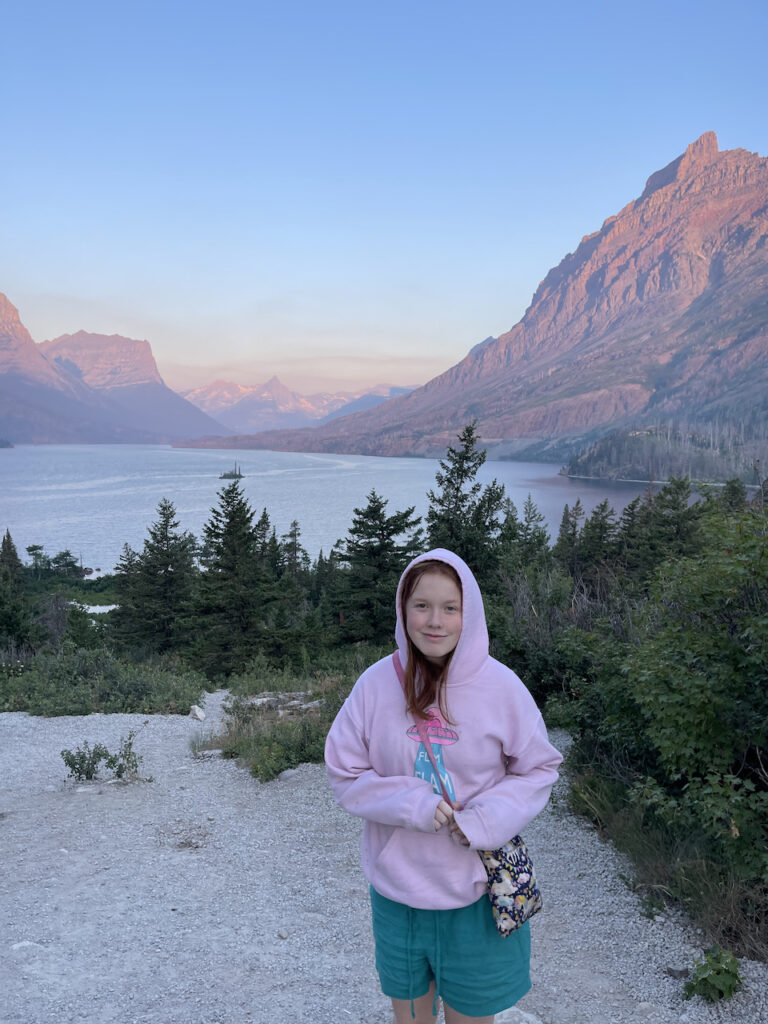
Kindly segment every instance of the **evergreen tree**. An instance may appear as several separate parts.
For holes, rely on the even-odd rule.
[[[720,502],[723,508],[729,512],[740,512],[745,509],[747,501],[747,492],[744,484],[739,478],[731,478],[724,484],[720,498]]]
[[[195,657],[202,669],[212,676],[227,675],[243,666],[260,648],[261,625],[265,617],[265,607],[274,597],[274,575],[269,572],[259,549],[260,539],[253,525],[254,514],[238,482],[234,481],[219,492],[219,505],[211,510],[211,516],[203,529],[204,543],[198,601],[196,609],[197,627]]]
[[[31,616],[25,592],[24,568],[9,531],[7,529],[0,545],[0,644],[17,647],[29,642],[31,631]]]
[[[572,508],[565,504],[557,539],[552,550],[553,555],[561,565],[575,578],[579,575],[581,564],[580,541],[581,522],[585,514],[580,498],[577,499]]]
[[[26,550],[32,562],[32,568],[35,578],[38,579],[46,572],[50,571],[50,559],[46,556],[42,545],[37,544],[28,546]]]
[[[616,522],[614,509],[610,507],[608,500],[606,499],[599,503],[585,522],[580,534],[578,554],[578,565],[579,571],[594,593],[606,577],[607,567],[613,560],[615,552]]]
[[[650,551],[648,542],[650,513],[652,498],[648,493],[644,499],[639,496],[625,506],[618,523],[615,539],[615,556],[617,567],[626,577],[641,579],[650,563]]]
[[[196,540],[190,532],[180,532],[174,504],[164,497],[157,507],[157,520],[149,527],[142,551],[139,555],[126,545],[116,570],[121,601],[113,616],[115,636],[124,644],[161,652],[179,648],[190,633],[190,617],[197,573],[195,564]]]
[[[486,451],[477,447],[479,439],[475,420],[464,428],[458,436],[460,448],[449,447],[436,475],[437,491],[430,489],[428,493],[429,505],[427,516],[429,547],[442,547],[453,551],[463,558],[481,579],[489,574],[498,553],[496,545],[501,527],[500,517],[505,496],[504,487],[495,480],[485,487],[476,481],[477,472],[486,460]]]
[[[550,563],[549,535],[545,525],[545,517],[538,509],[529,492],[523,506],[523,517],[520,527],[520,545],[521,561],[524,566],[544,566]]]
[[[652,506],[651,528],[657,547],[657,557],[659,562],[669,557],[686,557],[694,554],[700,549],[700,523],[702,507],[699,503],[692,503],[691,483],[689,478],[677,478],[673,477],[664,486],[654,500]]]
[[[5,533],[0,544],[0,575],[6,577],[10,584],[12,590],[17,593],[22,593],[24,582],[24,568],[8,528]]]
[[[290,525],[290,529],[281,539],[282,561],[283,572],[287,573],[296,580],[306,584],[311,562],[307,552],[301,543],[301,531],[298,521],[293,520]]]
[[[77,559],[68,548],[55,554],[50,560],[50,569],[55,575],[71,579],[77,579],[82,578],[82,571]]]
[[[392,597],[403,569],[422,547],[421,518],[414,515],[415,506],[387,516],[387,501],[371,489],[365,508],[355,508],[347,538],[338,545],[338,557],[347,567],[336,593],[337,604],[340,614],[342,636],[348,639],[384,642],[392,636],[394,625],[392,605]]]

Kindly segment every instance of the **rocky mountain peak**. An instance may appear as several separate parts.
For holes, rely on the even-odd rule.
[[[91,387],[100,390],[150,383],[163,383],[158,370],[148,341],[127,338],[116,334],[108,336],[81,331],[69,335],[63,335],[55,339],[41,343],[39,347],[49,360],[85,382]]]
[[[716,159],[719,153],[717,137],[713,130],[705,133],[687,147],[685,151],[662,169],[653,173],[647,180],[645,189],[640,198],[640,203],[662,188],[690,177],[694,176]]]
[[[0,292],[0,336],[5,337],[15,335],[22,332],[28,337],[28,333],[21,323],[19,313],[17,309],[8,299],[6,295]]]
[[[26,379],[45,382],[46,386],[61,390],[69,390],[69,385],[63,376],[53,367],[41,353],[21,320],[17,309],[4,294],[0,293],[0,374],[14,374]]]

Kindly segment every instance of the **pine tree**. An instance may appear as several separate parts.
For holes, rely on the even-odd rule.
[[[551,553],[569,573],[575,579],[579,574],[581,566],[581,522],[585,514],[580,498],[577,498],[572,508],[565,504],[557,539]]]
[[[336,596],[342,627],[342,636],[348,639],[383,642],[392,637],[394,625],[393,612],[393,597],[399,578],[408,562],[422,547],[421,518],[414,515],[415,506],[387,516],[387,501],[371,489],[365,508],[355,508],[347,538],[338,545],[338,558],[348,568],[341,577]]]
[[[543,567],[550,562],[549,535],[545,525],[545,517],[538,509],[529,492],[523,506],[523,517],[520,529],[520,546],[521,558],[523,566]]]
[[[9,582],[12,592],[21,593],[24,583],[24,568],[8,528],[5,533],[0,544],[0,576],[4,576]]]
[[[442,547],[453,551],[465,560],[479,577],[489,575],[497,553],[496,544],[501,527],[500,517],[505,496],[504,487],[495,480],[484,487],[476,480],[477,473],[486,460],[486,451],[477,447],[479,439],[475,420],[464,428],[458,436],[460,448],[449,447],[436,475],[437,491],[430,489],[428,493],[429,505],[427,520],[428,535],[430,547]]]
[[[615,551],[616,526],[615,513],[605,498],[595,508],[585,522],[580,534],[578,550],[578,570],[582,578],[594,596],[605,596],[607,582],[614,574],[612,567]]]
[[[175,507],[170,500],[163,498],[157,507],[157,519],[148,529],[142,552],[138,554],[126,545],[116,571],[121,602],[113,617],[116,637],[124,644],[162,653],[182,647],[190,632],[190,619],[197,575],[195,563],[196,543],[194,536],[188,532],[180,532]]]
[[[45,555],[43,545],[36,544],[27,546],[26,550],[32,562],[32,568],[35,578],[38,579],[46,572],[50,571],[50,559]]]
[[[284,534],[281,539],[282,563],[283,572],[287,573],[296,580],[306,584],[311,562],[308,553],[301,543],[301,530],[297,520],[292,520],[288,533]]]
[[[9,531],[7,529],[0,545],[0,645],[17,647],[29,642],[31,634],[31,616],[25,593],[24,567]]]
[[[196,606],[197,634],[195,649],[196,662],[211,676],[227,675],[243,667],[244,663],[260,649],[261,626],[265,617],[265,606],[274,596],[274,576],[268,572],[259,549],[260,539],[253,525],[254,514],[241,489],[239,481],[234,481],[219,492],[219,505],[211,510],[210,518],[203,528],[204,543],[198,601]]]

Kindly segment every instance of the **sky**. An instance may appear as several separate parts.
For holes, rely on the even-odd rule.
[[[0,285],[37,342],[80,330],[148,339],[166,383],[180,389],[222,378],[255,385],[274,375],[301,393],[422,383],[458,362],[476,342],[508,330],[520,319],[546,272],[642,190],[647,178],[708,129],[716,131],[721,149],[741,147],[768,156],[767,5],[764,0],[696,0],[635,3],[553,0],[548,3],[435,0],[276,0],[25,2],[4,7],[0,64]]]

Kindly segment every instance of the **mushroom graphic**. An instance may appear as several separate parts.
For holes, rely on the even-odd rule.
[[[458,734],[443,721],[437,708],[431,708],[428,714],[427,725],[427,733],[442,781],[452,800],[456,799],[453,783],[443,763],[442,746],[454,743],[459,739]],[[407,731],[407,735],[419,743],[419,748],[416,755],[414,767],[414,776],[429,782],[436,793],[441,794],[440,778],[436,777],[435,771],[426,749],[419,736],[417,727],[413,725]]]

